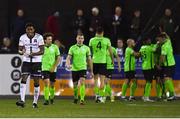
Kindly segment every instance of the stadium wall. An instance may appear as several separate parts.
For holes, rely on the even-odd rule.
[[[18,54],[15,54],[11,55],[0,55],[0,82],[1,80],[0,87],[0,95],[17,95],[19,94],[20,84],[20,79],[21,75],[20,68],[22,61],[21,56],[17,55]],[[57,69],[57,79],[55,84],[56,90],[56,95],[59,96],[72,96],[73,94],[73,84],[71,78],[71,72],[65,68],[65,63],[66,55],[64,55],[60,64]],[[123,83],[124,75],[123,69],[119,74],[117,67],[117,63],[115,63],[115,71],[114,69],[112,80],[110,81],[111,87],[112,85],[114,95],[119,96],[121,95],[121,88]],[[135,94],[137,96],[142,96],[143,94],[145,83],[141,69],[141,59],[137,59],[136,62],[136,72],[136,76],[138,80],[138,86],[137,90]],[[174,83],[176,95],[180,97],[180,61],[180,55],[176,55],[175,57],[176,61],[176,72],[174,78]],[[93,79],[90,78],[88,73],[87,71],[86,89],[86,93],[89,97],[94,95],[93,90],[94,83]],[[27,84],[28,86],[26,93],[28,95],[32,95],[34,91],[33,88],[33,81],[29,79]],[[151,96],[155,96],[156,95],[155,86],[155,81],[154,79],[152,87]],[[43,92],[43,82],[44,81],[40,80],[41,94],[42,96]],[[124,58],[121,58],[121,65],[124,61]],[[128,91],[127,90],[129,96],[129,89]],[[122,65],[122,70],[123,66],[124,65]]]

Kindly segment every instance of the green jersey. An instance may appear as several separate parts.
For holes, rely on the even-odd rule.
[[[109,39],[108,38],[96,36],[96,37],[90,39],[89,45],[92,49],[93,59],[93,63],[106,63],[107,50],[111,45],[111,43]]]
[[[145,70],[149,70],[154,69],[154,53],[156,49],[156,45],[145,45],[141,46],[139,53],[140,51],[142,58],[142,69]]]
[[[107,54],[107,69],[114,69],[114,67],[110,54],[108,49]],[[112,51],[114,56],[118,55],[117,54],[117,52],[115,48],[113,47],[112,46]]]
[[[175,65],[175,61],[173,53],[173,49],[171,44],[171,40],[170,39],[166,39],[165,43],[162,45],[161,51],[161,55],[164,55],[165,57],[165,61],[163,63],[164,66],[171,66]]]
[[[135,56],[133,55],[134,51],[132,48],[128,47],[127,47],[125,51],[125,57],[124,70],[125,72],[130,71],[135,71]]]
[[[60,55],[59,49],[57,45],[53,44],[50,45],[52,46],[47,47],[46,45],[45,47],[44,54],[42,56],[42,71],[50,71],[51,67],[52,68],[56,61],[56,57]]]
[[[74,71],[87,70],[87,57],[91,55],[90,50],[90,48],[88,46],[84,45],[79,46],[79,45],[76,44],[76,45],[71,46],[69,50],[68,55],[71,55],[72,57],[72,71]]]

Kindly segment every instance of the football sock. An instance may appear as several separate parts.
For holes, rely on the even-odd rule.
[[[105,87],[105,95],[107,96],[111,96],[112,94],[112,90],[110,84],[106,84]]]
[[[50,94],[50,99],[54,99],[55,93],[55,87],[51,87],[49,88]]]
[[[161,87],[159,83],[156,83],[156,93],[157,97],[161,97],[162,96]]]
[[[136,82],[132,82],[132,83],[130,87],[130,96],[134,96],[134,95],[136,88],[137,87]]]
[[[77,99],[78,99],[78,86],[76,85],[74,85],[74,98]]]
[[[172,80],[168,79],[170,80],[166,80],[165,82],[165,86],[167,92],[168,90],[170,92],[170,96],[174,96],[174,86]]]
[[[40,91],[40,87],[41,86],[38,85],[34,86],[34,99],[33,103],[36,103],[37,104],[38,99]]]
[[[49,100],[49,88],[50,87],[46,86],[44,88],[44,98],[45,100]]]
[[[25,98],[26,88],[26,84],[22,83],[20,85],[20,95],[21,101],[24,101],[25,103]]]
[[[126,83],[123,83],[122,90],[122,96],[126,96],[126,93],[128,86]]]
[[[150,96],[151,88],[151,83],[147,82],[145,88],[145,92],[144,97],[149,97]]]
[[[83,100],[84,102],[85,92],[85,84],[82,84],[80,87],[80,100]]]
[[[94,90],[95,95],[99,95],[99,88],[100,87],[96,86],[95,85]]]

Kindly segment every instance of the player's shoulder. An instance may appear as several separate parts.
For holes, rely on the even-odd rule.
[[[20,39],[22,39],[27,38],[27,34],[25,33],[26,34],[22,34],[20,37]]]
[[[130,52],[134,51],[132,48],[128,47],[126,48],[126,52]]]
[[[69,47],[71,48],[69,49],[73,49],[77,47],[77,45],[75,44]]]
[[[52,46],[52,47],[57,48],[59,47],[57,45],[53,43]]]
[[[37,33],[35,33],[35,37],[38,38],[44,39],[43,38],[43,36],[41,34]]]

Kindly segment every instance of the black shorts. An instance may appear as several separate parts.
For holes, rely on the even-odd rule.
[[[32,62],[33,63],[29,62],[23,62],[21,69],[22,74],[29,74],[34,77],[41,77],[41,62],[34,62],[36,63]]]
[[[135,71],[128,71],[124,73],[126,74],[125,75],[127,79],[134,79],[135,77]]]
[[[168,67],[163,67],[163,71],[164,77],[171,77],[171,79],[174,75],[175,71],[175,66],[166,66]]]
[[[156,66],[154,69],[154,77],[156,80],[158,76],[159,77],[162,79],[164,78],[163,74],[163,70],[162,69],[158,69]]]
[[[56,72],[42,71],[42,78],[45,79],[50,79],[50,82],[55,82],[56,76]]]
[[[106,71],[107,73],[106,69],[106,65],[107,67],[106,63],[93,63],[93,71],[94,75],[98,74],[102,75],[106,75]]]
[[[154,69],[150,69],[152,70],[143,70],[144,77],[146,81],[148,81],[152,82],[154,75]]]
[[[106,77],[111,79],[112,78],[112,74],[114,70],[115,69],[107,69],[106,76]]]
[[[86,70],[82,70],[78,71],[72,71],[72,78],[73,82],[79,81],[80,78],[86,78]]]

